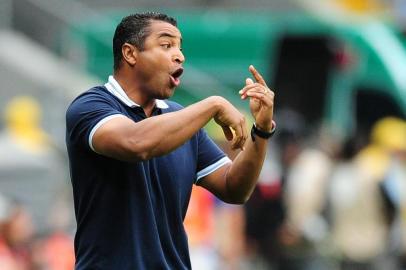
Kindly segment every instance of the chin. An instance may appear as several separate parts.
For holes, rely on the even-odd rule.
[[[171,98],[174,94],[175,90],[175,86],[174,88],[170,88],[164,91],[163,92],[162,97],[158,98],[161,99],[166,99]]]

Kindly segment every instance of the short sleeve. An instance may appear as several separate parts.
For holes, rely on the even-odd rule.
[[[67,111],[66,116],[66,140],[68,145],[74,145],[78,147],[82,147],[93,150],[92,143],[92,137],[98,127],[109,120],[116,117],[125,117],[112,103],[109,99],[100,94],[92,93],[85,93],[72,102]]]
[[[196,183],[202,178],[206,176],[215,171],[224,165],[231,162],[231,161],[226,155],[213,141],[202,128],[198,134],[198,157],[196,179]]]

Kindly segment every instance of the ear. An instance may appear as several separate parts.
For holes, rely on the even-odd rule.
[[[128,43],[124,43],[122,47],[122,52],[123,60],[129,64],[130,66],[134,66],[136,64],[137,60],[138,49],[133,45]]]

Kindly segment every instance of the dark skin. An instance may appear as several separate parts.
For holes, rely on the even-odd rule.
[[[232,163],[227,164],[201,179],[198,184],[210,191],[223,201],[230,203],[243,203],[247,201],[253,190],[262,167],[267,147],[267,140],[257,137],[254,143],[249,137],[244,116],[224,98],[217,96],[212,96],[178,111],[148,118],[139,122],[135,122],[125,117],[119,117],[111,119],[97,129],[92,142],[97,153],[117,159],[134,162],[164,155],[172,151],[187,141],[212,118],[221,126],[227,139],[231,142],[232,148],[243,150],[237,156]],[[180,83],[170,74],[182,67],[185,59],[181,51],[181,33],[177,28],[168,23],[160,21],[151,21],[150,28],[150,35],[146,38],[143,52],[139,50],[134,46],[126,43],[122,46],[123,61],[121,66],[113,75],[129,97],[143,108],[147,116],[151,115],[156,99],[165,99],[172,96],[176,87]],[[257,82],[247,78],[245,87],[239,93],[242,99],[249,99],[251,112],[258,127],[266,132],[272,130],[273,104],[274,94],[267,86],[263,78],[254,67],[250,65],[249,69]]]

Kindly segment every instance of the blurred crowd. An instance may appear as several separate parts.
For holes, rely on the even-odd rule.
[[[322,126],[316,128],[305,125],[301,115],[289,110],[277,112],[278,133],[270,142],[270,150],[257,187],[248,203],[242,207],[222,204],[202,189],[195,188],[186,222],[191,242],[192,263],[196,269],[208,269],[208,261],[214,269],[279,269],[283,270],[356,269],[406,269],[406,121],[395,117],[385,117],[377,121],[370,131],[368,139],[358,135],[350,136],[341,141],[337,140]]]
[[[260,177],[259,183],[248,203],[241,206],[222,203],[202,188],[194,187],[185,225],[188,232],[193,269],[296,269],[311,270],[326,269],[406,269],[406,120],[386,116],[375,123],[367,138],[354,135],[338,142],[323,126],[315,127],[306,125],[301,115],[291,110],[278,110],[275,115],[279,130],[269,143],[270,150]],[[30,97],[15,97],[4,109],[4,124],[0,137],[0,268],[6,270],[65,270],[74,268],[73,236],[74,232],[73,205],[66,161],[47,134],[40,128],[41,110],[37,102]],[[219,140],[219,145],[232,157],[237,154],[230,150],[227,142]]]
[[[4,126],[0,133],[0,270],[72,270],[74,266],[72,215],[72,207],[69,197],[69,183],[67,177],[67,168],[63,158],[53,143],[51,138],[41,128],[41,107],[36,100],[28,96],[21,96],[11,99],[4,109],[3,120]]]
[[[33,225],[31,214],[26,210],[24,206],[15,201],[11,202],[1,197],[1,203],[0,237],[0,269],[7,270],[45,269],[66,270],[74,268],[74,261],[73,244],[71,236],[63,231],[50,231],[43,235],[38,233]]]

